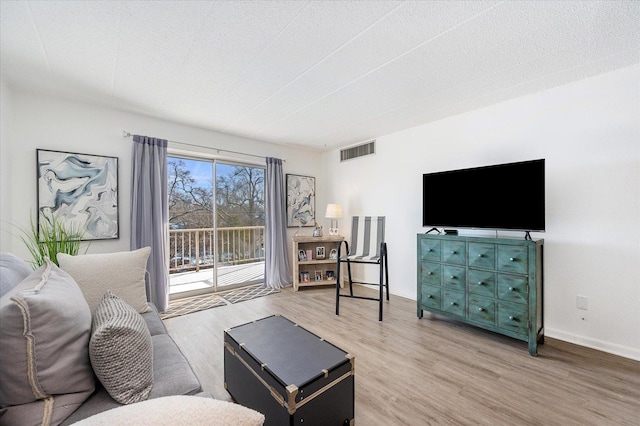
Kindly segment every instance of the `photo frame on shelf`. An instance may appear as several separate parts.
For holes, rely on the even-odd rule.
[[[322,281],[323,279],[323,274],[321,270],[316,270],[315,273],[315,281]]]
[[[298,259],[299,261],[303,261],[307,260],[307,256],[306,251],[301,249],[302,250],[298,250]]]
[[[300,282],[310,282],[310,276],[309,272],[301,272],[300,275]]]
[[[287,227],[311,227],[315,226],[315,178],[310,176],[304,176],[292,174],[286,174],[287,203],[286,207],[287,223]]]
[[[316,259],[324,259],[325,257],[325,247],[323,246],[319,246],[317,247],[316,248]]]
[[[337,248],[336,250],[335,248],[330,250],[330,259],[336,260],[337,258]]]
[[[78,228],[83,235],[82,240],[103,240],[119,238],[118,184],[118,158],[107,156],[38,149],[36,153],[37,169],[37,183],[38,231],[40,227],[40,221],[55,219],[73,228]]]
[[[336,280],[335,279],[335,272],[332,270],[327,270],[325,274],[325,280],[330,281]]]

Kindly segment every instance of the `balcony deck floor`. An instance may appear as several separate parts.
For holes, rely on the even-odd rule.
[[[247,282],[253,284],[257,282],[264,281],[264,273],[265,263],[263,261],[246,264],[229,266],[222,266],[218,268],[218,281],[217,286],[219,292],[230,285]],[[205,289],[213,287],[213,269],[206,269],[199,271],[193,271],[170,274],[170,293],[171,295],[188,291]]]

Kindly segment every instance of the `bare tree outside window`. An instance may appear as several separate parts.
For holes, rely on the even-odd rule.
[[[170,157],[168,163],[168,196],[170,236],[170,272],[176,272],[211,267],[216,259],[219,264],[233,265],[264,260],[264,228],[265,220],[264,197],[264,168],[251,166],[217,163],[215,177],[213,177],[213,162],[204,160],[195,160]],[[216,229],[214,229],[213,218],[214,211],[216,215]],[[215,206],[214,203],[214,178],[215,180]]]

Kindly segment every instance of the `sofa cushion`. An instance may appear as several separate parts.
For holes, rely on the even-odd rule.
[[[91,326],[91,314],[82,294],[74,279],[47,259],[45,265],[34,271],[0,299],[0,404],[3,424],[12,424],[12,419],[16,419],[19,425],[33,422],[45,424],[60,422],[91,395],[94,390],[94,378],[89,359],[88,349]]]
[[[153,385],[153,351],[150,333],[143,318],[136,310],[110,291],[107,291],[95,310],[93,316],[92,332],[89,348],[89,353],[94,372],[108,393],[119,403],[128,404],[146,400]]]
[[[141,314],[146,323],[148,328],[151,335],[152,336],[160,334],[167,334],[167,330],[159,315],[158,311],[155,305],[151,303],[148,303],[149,311]]]
[[[152,336],[154,359],[154,384],[149,395],[149,400],[174,395],[196,395],[201,393],[201,386],[191,367],[171,337],[167,334]],[[107,410],[121,406],[107,392],[98,382],[97,390],[85,403],[66,420],[61,424],[65,426],[70,425],[78,421]]]
[[[167,334],[152,336],[154,355],[154,385],[148,398],[155,398],[173,395],[190,395],[195,394],[201,391],[201,386],[190,365],[172,338]]]
[[[0,255],[0,297],[4,296],[9,291],[27,277],[33,270],[27,263],[13,254],[2,252]]]
[[[234,403],[212,399],[192,396],[170,396],[142,402],[106,411],[77,423],[78,426],[128,426],[134,424],[138,425],[181,426],[258,426],[263,425],[265,418],[261,413],[246,407]]]
[[[111,290],[114,294],[136,309],[140,314],[149,310],[146,297],[145,276],[147,261],[151,250],[148,246],[134,251],[73,256],[59,252],[57,256],[60,267],[71,275],[79,285],[87,301],[92,313],[107,290]]]

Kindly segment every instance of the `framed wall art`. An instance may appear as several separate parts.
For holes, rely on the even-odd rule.
[[[287,227],[313,227],[315,224],[315,178],[313,177],[296,175],[287,173],[286,178],[287,200]]]
[[[81,240],[119,239],[118,184],[118,157],[113,157],[37,149],[37,176],[38,222],[54,217],[58,220],[78,228],[84,233]]]

